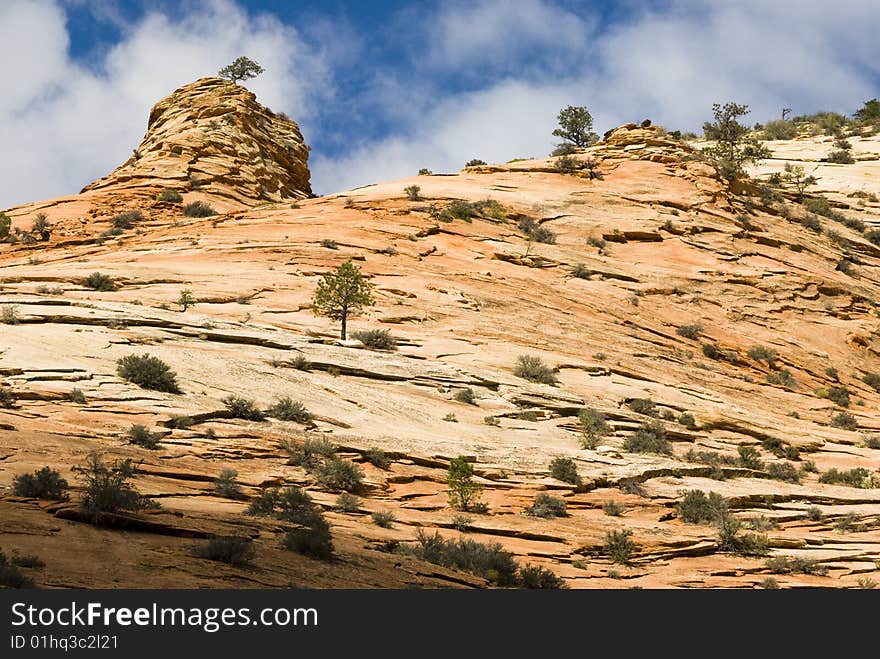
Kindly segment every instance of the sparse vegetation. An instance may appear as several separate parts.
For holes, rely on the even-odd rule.
[[[83,493],[80,504],[82,509],[91,516],[95,523],[99,522],[103,514],[111,514],[123,512],[136,512],[148,508],[158,508],[159,504],[140,494],[130,481],[136,472],[136,465],[129,459],[117,461],[111,466],[106,465],[97,453],[93,453],[88,456],[86,465],[72,467],[83,486]]]
[[[457,391],[453,397],[454,400],[470,405],[476,405],[476,399],[474,390],[471,388],[466,388]]]
[[[323,248],[334,250],[338,250],[339,247],[337,241],[330,239],[322,239],[320,244]]]
[[[336,449],[334,445],[324,437],[314,437],[308,436],[300,443],[282,441],[281,448],[289,455],[289,464],[297,466],[301,466],[310,471],[315,468],[324,460],[334,456]]]
[[[633,433],[625,440],[624,445],[625,450],[636,453],[652,453],[668,455],[672,455],[672,447],[666,438],[666,430],[664,425],[658,421],[650,421],[644,423]]]
[[[720,551],[746,556],[764,556],[769,550],[769,541],[765,535],[753,533],[746,533],[740,534],[741,522],[731,515],[724,515],[719,525],[718,546]]]
[[[0,320],[3,324],[12,325],[16,325],[19,321],[17,305],[11,304],[5,304],[0,311]]]
[[[824,392],[824,397],[832,401],[838,405],[845,408],[850,406],[850,391],[845,387],[831,387]]]
[[[326,316],[334,320],[341,321],[340,339],[347,340],[347,322],[349,315],[355,314],[364,307],[374,305],[371,292],[373,287],[360,270],[349,258],[337,267],[334,271],[326,273],[318,284],[312,301],[313,311],[316,315]]]
[[[854,513],[850,513],[839,518],[835,523],[835,528],[839,533],[860,532],[865,531],[865,526],[860,521],[860,517]]]
[[[237,84],[238,82],[256,77],[264,72],[264,68],[256,62],[245,56],[240,56],[231,63],[218,71],[218,76],[231,81]]]
[[[695,417],[689,412],[684,412],[679,415],[678,419],[678,423],[683,426],[691,430],[697,429],[697,425]]]
[[[770,373],[767,375],[766,379],[769,384],[779,385],[789,389],[793,389],[797,387],[797,383],[792,374],[788,369],[783,369]]]
[[[736,120],[749,112],[748,106],[730,102],[723,105],[713,104],[714,122],[704,124],[705,137],[716,142],[714,146],[704,148],[703,153],[709,160],[724,179],[733,180],[745,177],[745,165],[770,157],[770,151],[755,138],[748,137],[748,129]]]
[[[257,406],[254,401],[235,395],[230,395],[222,401],[233,418],[246,420],[260,422],[265,420],[265,414]]]
[[[68,482],[55,470],[46,466],[33,472],[16,475],[12,482],[12,491],[15,496],[49,500],[67,500]]]
[[[548,494],[545,492],[539,492],[536,496],[532,505],[524,510],[527,515],[544,518],[563,517],[569,516],[566,510],[566,504],[563,500]]]
[[[817,506],[812,506],[807,509],[806,513],[808,518],[812,521],[821,521],[824,517],[821,509]]]
[[[225,498],[238,500],[239,499],[245,498],[240,485],[237,480],[238,473],[235,469],[229,468],[223,468],[214,482],[214,490],[217,495]]]
[[[744,468],[760,471],[764,469],[764,464],[760,457],[759,451],[753,447],[747,446],[738,447],[739,464]]]
[[[157,196],[157,200],[163,202],[177,204],[183,203],[183,198],[181,194],[176,190],[171,189],[167,189],[160,192]]]
[[[766,566],[769,571],[774,574],[789,574],[798,573],[817,576],[826,576],[828,572],[828,567],[816,561],[798,557],[793,557],[780,555],[767,559]]]
[[[388,329],[375,329],[358,331],[352,333],[353,338],[359,340],[364,346],[373,350],[385,350],[392,351],[397,349],[397,342]]]
[[[184,206],[182,212],[185,217],[196,218],[203,218],[217,215],[217,213],[210,204],[202,201],[194,201]]]
[[[684,325],[677,328],[676,333],[680,336],[690,339],[695,340],[699,339],[704,329],[702,325],[698,323],[694,323],[692,324]]]
[[[853,431],[858,429],[858,422],[855,416],[847,412],[842,412],[837,414],[831,419],[830,424],[833,427]]]
[[[483,489],[479,483],[475,482],[473,468],[464,456],[460,456],[451,460],[447,473],[447,484],[449,488],[449,501],[451,506],[467,513],[472,510]]]
[[[869,373],[864,375],[862,379],[864,383],[876,391],[880,393],[880,374],[876,373]]]
[[[85,405],[87,402],[84,392],[78,388],[72,388],[68,395],[68,398],[71,402],[82,405]]]
[[[17,565],[10,561],[2,551],[0,551],[0,587],[12,589],[30,589],[35,587],[35,583],[33,579],[22,572]]]
[[[176,375],[167,364],[160,359],[147,354],[141,355],[129,355],[117,360],[117,372],[120,377],[145,389],[177,394],[182,393],[176,380]]]
[[[408,200],[416,202],[423,200],[420,194],[421,190],[420,186],[416,185],[412,185],[405,188],[404,191],[406,194]]]
[[[195,548],[194,553],[197,557],[226,563],[237,566],[243,566],[251,563],[255,555],[251,539],[235,536],[222,536],[212,538],[202,545]]]
[[[280,397],[268,410],[268,415],[274,418],[284,421],[290,421],[303,424],[310,423],[314,416],[309,412],[301,401],[295,401],[288,397]]]
[[[686,523],[695,524],[719,524],[728,511],[727,503],[721,495],[715,492],[711,492],[707,495],[701,490],[691,490],[684,493],[682,499],[675,505],[679,518]]]
[[[791,462],[777,462],[767,465],[767,473],[771,479],[792,483],[800,483],[800,473]]]
[[[554,478],[560,481],[576,485],[580,483],[580,478],[577,471],[576,463],[571,458],[557,457],[552,460],[549,465],[550,475]]]
[[[595,143],[599,136],[592,132],[593,124],[593,118],[587,108],[583,106],[569,106],[561,110],[557,118],[559,127],[554,130],[552,134],[577,147],[588,147]]]
[[[314,468],[313,473],[318,483],[323,487],[331,491],[339,491],[356,492],[362,489],[364,473],[361,467],[348,460],[343,459],[334,455],[325,458]]]
[[[571,273],[573,277],[586,280],[590,278],[591,272],[587,266],[582,263],[576,264]]]
[[[550,367],[544,364],[540,357],[529,355],[520,355],[518,359],[513,371],[515,376],[525,379],[531,382],[553,385],[557,384],[557,379],[554,370]]]
[[[409,553],[425,561],[448,568],[456,569],[485,578],[496,586],[511,587],[518,585],[518,567],[511,552],[505,550],[500,543],[485,544],[463,538],[456,540],[446,540],[436,532],[431,536],[419,529],[415,545],[403,549]]]
[[[632,538],[632,531],[627,529],[607,531],[603,552],[611,558],[612,562],[623,564],[630,564],[633,552],[636,550],[636,546]]]
[[[304,490],[296,487],[289,487],[282,489],[274,488],[263,490],[259,497],[251,501],[246,514],[273,517],[299,526],[286,534],[283,545],[287,549],[324,560],[331,558],[333,553],[332,539],[329,526],[320,508]]]
[[[770,368],[775,368],[775,362],[778,357],[778,354],[776,350],[762,346],[752,346],[747,352],[748,357],[756,361],[765,361]]]
[[[196,299],[193,295],[191,289],[182,289],[178,298],[177,303],[181,308],[181,312],[186,312],[190,306],[196,306]]]
[[[0,408],[9,409],[16,407],[17,401],[17,397],[14,391],[8,387],[0,386]]]
[[[637,399],[632,399],[626,402],[626,405],[633,411],[639,414],[652,417],[658,417],[658,411],[654,402],[649,398],[645,399],[635,398]]]
[[[606,421],[604,415],[599,411],[592,408],[584,408],[580,410],[578,417],[580,423],[582,436],[581,441],[583,448],[588,449],[595,449],[602,437],[607,436],[611,431],[610,427]]]
[[[556,240],[556,234],[552,231],[543,226],[530,217],[526,216],[520,218],[517,224],[518,228],[528,237],[530,241],[547,244],[555,244]]]
[[[832,468],[820,475],[819,479],[819,483],[843,485],[858,488],[871,486],[870,473],[866,468],[857,467],[849,470],[845,470],[841,471],[836,468]]]
[[[114,291],[116,287],[113,279],[109,276],[99,272],[94,272],[82,280],[82,285],[88,288],[96,291],[105,292]]]
[[[617,517],[622,515],[626,510],[625,506],[613,500],[608,500],[603,503],[602,509],[604,513],[609,516]]]
[[[341,492],[336,499],[336,506],[339,511],[346,513],[352,513],[359,512],[362,502],[360,498],[349,492]]]
[[[484,161],[480,159],[472,159],[466,163],[465,167],[469,167],[484,166],[488,164]]]
[[[153,433],[145,426],[141,424],[134,424],[128,430],[127,435],[129,442],[150,450],[154,450],[158,448],[161,437],[158,433]]]
[[[385,452],[377,448],[369,448],[364,454],[365,459],[371,464],[379,469],[384,470],[390,469],[391,461],[388,457]]]
[[[376,511],[372,513],[371,518],[374,524],[382,528],[391,528],[396,518],[393,512],[389,511]]]

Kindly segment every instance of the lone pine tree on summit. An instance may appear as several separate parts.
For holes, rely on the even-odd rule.
[[[225,67],[218,72],[218,76],[230,80],[236,84],[240,81],[253,78],[263,73],[264,69],[257,63],[245,56],[241,56]]]
[[[352,263],[352,259],[348,259],[331,272],[325,274],[322,280],[318,283],[313,300],[313,312],[317,315],[329,317],[341,321],[341,339],[345,340],[347,336],[347,319],[350,314],[356,313],[365,306],[372,306],[374,302],[371,293],[373,286],[366,278],[358,267]]]
[[[558,118],[559,128],[555,129],[552,134],[573,144],[577,147],[587,147],[595,144],[598,139],[598,135],[592,131],[593,125],[593,118],[587,108],[582,106],[568,106],[560,111]]]

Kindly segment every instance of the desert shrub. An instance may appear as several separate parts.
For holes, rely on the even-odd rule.
[[[592,236],[587,239],[587,244],[593,247],[600,249],[604,249],[607,245],[606,241],[602,237],[597,238]]]
[[[818,233],[822,231],[822,226],[821,222],[817,216],[811,213],[812,214],[808,214],[801,218],[800,222],[802,226]]]
[[[557,457],[550,462],[549,468],[551,476],[560,481],[576,485],[580,483],[580,478],[577,471],[576,463],[571,458]]]
[[[800,482],[800,474],[791,462],[778,462],[767,465],[767,473],[771,479],[778,480],[795,484]]]
[[[683,412],[678,418],[678,423],[683,426],[689,429],[696,429],[697,425],[695,417],[691,414],[687,412]]]
[[[333,544],[329,525],[322,517],[320,522],[316,522],[311,526],[304,526],[290,530],[285,536],[283,545],[286,549],[321,560],[330,560],[333,556]]]
[[[746,556],[757,556],[766,555],[769,549],[769,541],[765,535],[753,533],[746,533],[740,534],[741,522],[731,515],[724,515],[719,523],[718,546],[720,551]]]
[[[397,342],[387,329],[376,329],[372,330],[365,330],[353,332],[351,336],[360,341],[368,348],[376,350],[397,350]]]
[[[177,394],[182,393],[176,381],[176,375],[167,364],[160,359],[147,354],[141,355],[129,355],[117,360],[117,372],[120,377],[145,389]]]
[[[799,557],[779,556],[775,556],[766,560],[766,567],[771,573],[778,574],[787,574],[800,573],[808,575],[822,576],[826,576],[828,572],[828,568],[817,561]]]
[[[463,455],[451,460],[447,473],[447,480],[449,501],[451,506],[466,512],[474,508],[483,489],[481,485],[474,480],[473,467]]]
[[[73,388],[68,395],[69,401],[82,405],[86,404],[87,402],[84,392],[78,388]]]
[[[433,173],[427,168],[422,168],[418,171],[418,175],[430,175]]]
[[[858,429],[858,422],[855,416],[847,412],[842,412],[837,414],[831,419],[830,424],[832,427],[854,431]]]
[[[257,407],[254,401],[235,395],[230,395],[222,401],[233,418],[255,421],[265,421],[265,414]]]
[[[251,501],[246,511],[246,515],[259,516],[271,516],[275,514],[279,500],[280,492],[278,488],[268,488],[262,490],[258,496]]]
[[[513,371],[514,375],[532,382],[551,385],[555,385],[557,381],[554,370],[550,367],[544,364],[540,357],[529,355],[520,355],[518,359]]]
[[[462,220],[466,222],[471,222],[475,211],[473,205],[469,202],[462,200],[455,200],[449,204],[444,211],[444,214],[451,218]]]
[[[760,457],[759,451],[753,447],[747,446],[740,446],[738,449],[739,463],[742,467],[759,471],[764,469],[764,464]]]
[[[289,464],[297,466],[302,466],[308,470],[314,469],[324,460],[334,456],[336,448],[330,441],[323,437],[314,438],[307,436],[302,442],[298,443],[282,441],[281,447],[288,455],[290,459]]]
[[[458,419],[454,413],[449,413],[443,417],[443,421],[448,422],[454,423],[458,423]]]
[[[298,354],[291,360],[291,364],[296,370],[305,371],[309,371],[312,366],[311,362],[302,354]]]
[[[864,487],[866,479],[870,477],[870,472],[864,468],[859,467],[848,470],[840,471],[836,468],[832,468],[822,474],[819,478],[820,483],[844,485],[852,487]]]
[[[830,163],[839,164],[851,164],[855,163],[855,159],[853,156],[851,151],[847,149],[836,149],[829,153],[825,160]]]
[[[835,221],[842,222],[845,218],[840,212],[833,209],[828,199],[820,196],[806,199],[801,204],[811,213],[822,216]]]
[[[866,437],[864,443],[864,447],[871,449],[880,449],[880,436],[874,436]]]
[[[747,518],[745,521],[747,528],[757,531],[765,531],[777,528],[776,522],[764,515],[759,515],[759,516]]]
[[[511,552],[504,549],[500,543],[486,544],[463,538],[456,540],[446,540],[436,532],[431,536],[419,529],[415,545],[404,550],[421,559],[434,564],[470,573],[486,579],[497,586],[509,587],[518,585],[518,567]]]
[[[793,140],[797,135],[797,128],[792,122],[785,120],[773,120],[766,123],[763,128],[762,140]]]
[[[109,276],[99,272],[94,272],[82,280],[82,285],[93,290],[105,292],[116,290],[115,284],[113,279]]]
[[[346,513],[353,513],[359,511],[362,502],[360,498],[353,494],[348,492],[341,492],[336,499],[336,506],[339,511]]]
[[[694,340],[698,339],[701,335],[704,329],[702,325],[697,323],[684,325],[677,328],[676,333],[680,336]]]
[[[15,407],[17,402],[17,397],[15,393],[11,388],[0,386],[0,408],[4,408],[9,409]]]
[[[453,397],[456,401],[471,405],[475,405],[476,403],[475,393],[472,388],[465,388],[457,391]]]
[[[274,488],[264,490],[261,495],[252,501],[247,511],[250,515],[271,516],[286,522],[297,524],[300,528],[292,529],[285,537],[284,544],[285,548],[319,558],[330,558],[333,550],[330,528],[320,508],[304,490],[296,487],[288,487],[281,490]]]
[[[217,213],[208,203],[201,201],[195,201],[188,204],[183,207],[183,215],[187,217],[198,218],[202,218],[217,215]]]
[[[36,555],[29,554],[27,555],[13,555],[10,560],[10,564],[20,567],[37,569],[45,566],[45,562]]]
[[[768,383],[781,386],[792,389],[797,387],[797,383],[792,374],[788,369],[783,369],[770,373],[767,375],[766,379]]]
[[[238,500],[244,497],[241,487],[237,481],[238,472],[234,469],[228,468],[223,468],[218,476],[214,481],[214,490],[217,495],[225,498]]]
[[[691,490],[684,493],[683,497],[676,505],[676,509],[680,518],[684,522],[692,524],[718,524],[727,513],[727,503],[723,497],[717,493],[711,492],[707,495],[701,490]]]
[[[850,391],[845,387],[830,387],[825,393],[825,397],[842,407],[849,407],[850,403]]]
[[[127,435],[129,442],[150,450],[154,450],[158,448],[161,437],[158,433],[153,433],[145,426],[141,424],[133,424],[128,430]]]
[[[856,532],[861,532],[865,530],[865,526],[859,522],[860,519],[858,515],[854,513],[850,513],[839,518],[835,523],[835,529],[841,533]]]
[[[608,500],[603,503],[602,508],[604,513],[609,516],[615,516],[613,517],[621,516],[626,510],[625,506],[613,500]]]
[[[0,320],[3,324],[14,325],[18,324],[19,320],[18,315],[18,306],[11,304],[5,304],[0,311]]]
[[[488,163],[480,159],[472,159],[466,163],[465,167],[469,167],[484,166]]]
[[[581,279],[589,279],[591,275],[591,271],[586,265],[582,263],[576,264],[571,273],[573,277]]]
[[[2,551],[0,551],[0,587],[12,589],[28,589],[36,587],[33,579],[25,574],[14,564],[10,561]]]
[[[581,444],[584,448],[591,449],[595,449],[602,437],[606,436],[611,432],[610,427],[607,423],[603,414],[599,411],[592,408],[584,408],[580,410],[578,417],[580,423],[582,436]]]
[[[880,393],[880,374],[876,373],[868,373],[862,377],[863,382],[876,391]]]
[[[664,420],[671,421],[675,421],[676,417],[674,412],[669,409],[664,409],[660,414],[660,418]]]
[[[489,416],[484,417],[484,424],[492,427],[496,427],[500,426],[500,421],[497,417]]]
[[[313,471],[316,480],[323,487],[332,491],[343,491],[354,492],[360,490],[363,485],[364,472],[360,466],[350,461],[335,456],[331,456],[323,460]]]
[[[111,218],[111,222],[114,228],[125,230],[133,228],[136,225],[144,221],[144,217],[141,211],[137,210],[133,210],[117,214]]]
[[[568,516],[566,509],[566,504],[563,500],[543,492],[537,494],[532,505],[525,509],[526,514],[532,516],[545,518],[562,517]]]
[[[659,416],[656,407],[656,405],[650,398],[646,399],[635,398],[626,402],[627,406],[636,413],[648,416],[655,417]]]
[[[672,447],[666,438],[666,431],[664,425],[658,421],[650,421],[643,424],[625,440],[624,445],[625,450],[636,453],[652,453],[672,455]]]
[[[56,471],[46,466],[31,473],[19,474],[14,477],[12,483],[12,491],[15,496],[51,500],[67,500],[68,482]]]
[[[137,512],[143,509],[160,507],[157,503],[145,497],[129,482],[136,472],[136,467],[130,459],[115,462],[112,466],[106,465],[97,453],[91,453],[84,466],[73,466],[74,470],[83,484],[82,509],[97,522],[102,513],[115,513],[127,511]]]
[[[870,230],[865,233],[865,236],[868,241],[875,245],[880,245],[880,230],[874,229],[875,230]]]
[[[760,588],[772,590],[781,588],[778,582],[774,577],[766,577],[758,584]]]
[[[520,568],[518,574],[518,584],[520,588],[529,589],[561,589],[566,588],[565,582],[552,571],[543,567],[527,565]]]
[[[11,219],[6,213],[0,212],[0,240],[6,240],[9,236],[11,225]]]
[[[818,506],[812,506],[807,509],[806,513],[808,518],[812,521],[821,521],[823,518],[823,514],[821,510]]]
[[[385,452],[377,448],[369,448],[364,454],[364,456],[369,463],[378,468],[384,470],[389,470],[391,463]]]
[[[389,511],[374,511],[371,516],[373,523],[382,528],[391,528],[396,518],[393,512]]]
[[[295,401],[288,397],[281,397],[267,410],[270,417],[285,421],[291,421],[304,424],[309,422],[313,419],[313,415],[309,412],[301,401]]]
[[[183,198],[181,194],[176,190],[171,189],[167,189],[160,192],[157,196],[157,200],[164,202],[178,204],[183,202]]]
[[[452,517],[451,523],[453,528],[463,533],[468,532],[471,528],[473,520],[470,516],[462,514],[457,514]]]
[[[410,185],[404,189],[405,194],[407,195],[407,199],[411,201],[420,201],[422,198],[420,194],[421,188],[417,185]]]
[[[775,365],[775,361],[778,357],[778,353],[774,349],[763,346],[752,346],[747,352],[748,357],[756,361],[765,361],[771,368]]]
[[[607,531],[603,552],[611,558],[612,562],[624,564],[629,564],[631,560],[632,555],[636,548],[635,542],[631,539],[632,531],[627,529]]]
[[[194,554],[198,557],[210,560],[222,562],[238,566],[247,565],[253,560],[255,553],[251,539],[231,535],[212,538],[202,545],[194,549]]]
[[[329,239],[322,239],[320,245],[326,249],[337,250],[338,248],[338,244],[335,240]]]

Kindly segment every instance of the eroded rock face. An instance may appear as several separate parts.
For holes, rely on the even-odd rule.
[[[201,79],[180,88],[154,106],[150,114],[146,136],[128,161],[108,175],[87,186],[83,191],[117,189],[128,192],[140,188],[196,191],[213,196],[225,197],[244,205],[304,198],[311,196],[310,175],[307,163],[309,150],[296,123],[258,103],[254,94],[243,87],[223,79],[210,77]]]

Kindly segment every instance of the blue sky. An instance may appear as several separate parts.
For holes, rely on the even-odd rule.
[[[0,52],[15,63],[0,101],[0,207],[71,193],[124,161],[143,136],[149,107],[176,87],[215,71],[242,53],[264,65],[266,74],[246,83],[264,104],[297,120],[310,146],[314,190],[326,194],[373,182],[405,177],[426,166],[435,171],[456,171],[470,158],[499,161],[548,153],[557,111],[566,104],[588,105],[600,132],[624,122],[649,118],[672,129],[697,129],[710,115],[712,102],[731,100],[751,105],[750,123],[775,118],[782,107],[793,107],[796,113],[827,109],[851,113],[865,100],[880,95],[880,64],[876,44],[880,21],[875,0],[812,1],[808,0],[675,0],[602,2],[569,0],[324,1],[216,0],[0,0]]]

